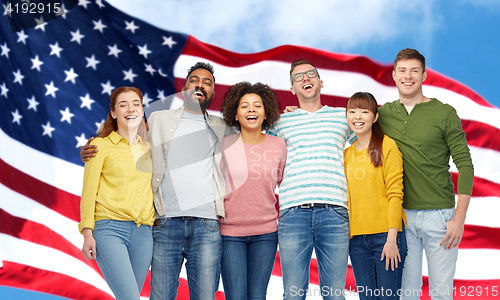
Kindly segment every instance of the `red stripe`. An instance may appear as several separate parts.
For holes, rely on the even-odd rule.
[[[0,285],[8,286],[30,290],[52,294],[72,299],[93,300],[98,300],[115,299],[111,296],[92,285],[69,276],[28,266],[7,261],[3,261],[3,266],[0,270]],[[53,259],[57,260],[57,258],[46,258]]]
[[[80,218],[79,206],[80,204],[80,197],[69,193],[63,190],[58,189],[18,170],[0,159],[0,182],[2,184],[8,188],[39,203],[74,221],[79,222]]]
[[[46,226],[32,221],[14,216],[1,209],[0,210],[0,232],[20,239],[40,245],[52,248],[65,253],[87,264],[97,272],[101,274],[95,260],[87,261],[84,257],[80,249],[77,248],[63,237]]]
[[[497,237],[500,237],[500,228],[494,227],[479,226],[475,225],[470,225],[466,224],[464,233],[462,241],[459,247],[461,249],[495,249],[500,250],[500,239]]]
[[[395,86],[392,77],[393,64],[380,64],[364,56],[341,54],[334,53],[306,47],[286,45],[277,47],[266,51],[248,54],[242,54],[233,52],[211,45],[202,42],[189,35],[187,42],[182,52],[184,54],[204,58],[229,67],[240,67],[260,62],[265,60],[272,61],[280,61],[290,63],[300,58],[311,61],[317,68],[360,73],[368,76],[380,83],[387,86]],[[480,105],[488,107],[494,107],[485,100],[478,94],[471,89],[460,83],[434,71],[427,69],[428,76],[424,84],[441,87],[465,96]]]
[[[472,194],[473,197],[500,197],[500,184],[496,183],[480,177],[474,177],[474,180]],[[454,172],[451,172],[451,178],[454,184],[455,193],[457,193],[457,187],[458,173]]]

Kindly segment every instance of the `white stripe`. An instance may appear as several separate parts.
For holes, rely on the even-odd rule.
[[[79,196],[81,195],[83,180],[83,167],[68,162],[57,158],[27,146],[8,136],[0,128],[0,158],[8,164],[25,173],[39,180],[55,187],[73,194]]]
[[[23,218],[40,224],[46,226],[66,239],[77,248],[80,249],[83,244],[83,237],[78,231],[78,223],[64,216],[29,198],[15,192],[0,184],[0,205],[0,209],[4,210],[8,213],[16,217]]]
[[[473,146],[469,146],[469,147],[474,168],[474,174],[476,177],[480,177],[496,183],[500,185],[500,152],[484,148],[477,147]],[[454,172],[458,172],[456,167],[451,158],[450,159],[450,171]]]
[[[469,206],[466,217],[465,223],[469,225],[474,225],[487,227],[500,228],[500,218],[498,218],[498,214],[500,211],[500,197],[472,197]]]
[[[33,243],[0,233],[0,260],[12,262],[29,266],[36,268],[66,275],[87,283],[111,295],[113,295],[107,284],[101,276],[90,267],[81,261],[58,250]]]
[[[498,259],[500,256],[500,250],[484,249],[461,249],[460,248],[456,265],[455,279],[472,280],[487,280],[500,279],[500,260]],[[423,275],[428,276],[427,262],[424,254],[423,265]]]
[[[396,86],[386,86],[366,75],[360,73],[343,71],[336,71],[319,68],[319,73],[323,82],[322,94],[348,98],[356,92],[363,91],[371,92],[376,97],[379,104],[393,101],[399,98]],[[274,61],[263,61],[247,66],[235,68],[229,67],[209,61],[214,66],[216,83],[226,85],[232,85],[240,81],[261,82],[269,84],[275,89],[286,91],[290,91],[290,82],[288,76],[290,69],[290,63]],[[500,129],[500,118],[496,117],[500,114],[500,109],[485,107],[478,104],[466,97],[446,89],[433,86],[423,85],[423,93],[428,97],[436,98],[440,101],[452,105],[457,111],[459,117],[465,120],[472,120],[480,122],[487,120],[489,125]],[[188,69],[200,60],[207,61],[206,59],[188,55],[181,55],[174,66],[174,76],[178,78],[186,78]]]

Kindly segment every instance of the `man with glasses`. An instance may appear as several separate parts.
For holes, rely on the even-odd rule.
[[[349,238],[347,187],[343,163],[343,154],[346,141],[353,141],[355,136],[349,128],[346,118],[345,108],[335,108],[321,104],[320,94],[323,83],[316,68],[307,60],[298,60],[292,63],[290,73],[291,91],[299,100],[299,109],[281,116],[280,120],[274,127],[272,133],[285,139],[288,151],[287,163],[285,167],[284,176],[279,192],[280,213],[278,227],[279,247],[284,289],[284,299],[305,299],[307,295],[320,295],[325,299],[343,299],[348,258]],[[318,264],[320,290],[308,290],[309,269],[313,248],[315,251]]]

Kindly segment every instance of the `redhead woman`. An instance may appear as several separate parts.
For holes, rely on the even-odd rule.
[[[95,259],[107,283],[117,299],[139,299],[141,290],[148,272],[152,257],[153,240],[152,235],[152,227],[155,217],[151,184],[152,172],[152,163],[147,135],[147,124],[144,119],[144,113],[142,104],[143,94],[137,87],[119,87],[110,94],[110,110],[99,134],[91,143],[99,148],[94,158],[85,163],[83,189],[81,199],[81,221],[78,228],[84,237],[83,254],[87,260]]]

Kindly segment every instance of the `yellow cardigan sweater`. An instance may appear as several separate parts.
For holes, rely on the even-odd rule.
[[[344,152],[344,166],[348,189],[349,220],[350,232],[350,236],[380,233],[388,231],[388,228],[397,228],[400,232],[402,229],[402,220],[406,221],[402,207],[403,197],[403,165],[402,156],[394,140],[384,135],[382,151],[382,166],[375,168],[370,159],[367,149],[359,151],[355,149],[356,141]]]

